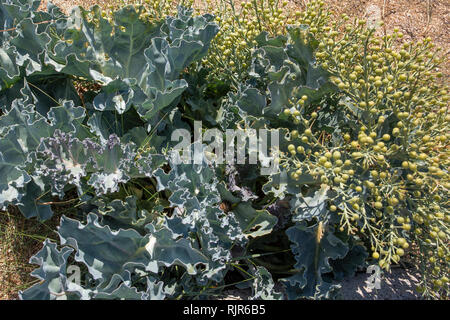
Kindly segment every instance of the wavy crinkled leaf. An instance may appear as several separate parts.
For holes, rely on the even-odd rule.
[[[107,83],[117,78],[133,78],[140,80],[145,69],[143,57],[143,52],[148,46],[157,29],[157,25],[139,19],[139,13],[131,6],[127,6],[115,12],[113,18],[116,24],[112,25],[101,15],[101,10],[97,5],[90,10],[86,10],[80,7],[76,7],[69,18],[66,32],[63,40],[56,43],[53,50],[46,58],[46,62],[53,65],[57,71],[89,78]],[[99,23],[91,22],[86,18],[91,13]]]
[[[328,204],[327,202],[330,197],[331,190],[327,185],[323,185],[319,190],[311,192],[313,194],[310,196],[303,196],[301,193],[294,196],[290,202],[291,207],[295,213],[292,221],[298,221],[311,220],[312,218],[316,218],[320,220],[323,220],[325,213],[328,212]]]
[[[16,47],[9,42],[15,37],[17,37],[16,43],[20,51],[21,47],[21,38],[23,40],[24,36],[31,36],[32,43],[36,39],[35,35],[29,28],[30,24],[30,20],[26,23],[24,27],[17,29],[15,28],[22,20],[31,18],[39,5],[41,1],[33,0],[20,1],[16,0],[5,0],[0,3],[0,31],[1,29],[0,36],[0,91],[10,86],[20,78],[20,70],[17,62],[21,59]],[[33,48],[32,44],[29,48]],[[25,28],[25,34],[23,34],[24,30]]]
[[[118,274],[114,274],[110,282],[104,288],[97,288],[91,297],[94,299],[103,299],[112,300],[116,299],[125,300],[163,300],[166,296],[164,289],[164,282],[155,280],[148,276],[143,277],[142,282],[144,282],[147,287],[147,291],[139,291],[133,284],[133,282],[130,276],[130,272],[126,271],[123,276]]]
[[[209,33],[207,41],[203,43],[199,41],[189,41],[177,39],[171,43],[162,38],[156,38],[152,39],[151,46],[145,51],[145,55],[148,65],[148,75],[145,80],[141,85],[143,90],[151,100],[146,102],[141,105],[138,111],[142,116],[148,119],[161,110],[172,103],[176,98],[180,97],[181,93],[187,88],[188,84],[184,79],[178,80],[178,75],[196,59],[199,59],[205,53],[202,53],[216,33],[216,25],[210,24],[214,31]]]
[[[296,225],[287,229],[286,233],[292,243],[291,248],[297,262],[294,267],[299,272],[288,278],[283,279],[283,283],[285,287],[289,299],[296,299],[301,297],[318,298],[328,298],[339,286],[333,283],[325,274],[332,272],[331,261],[344,258],[348,251],[348,245],[338,238],[330,231],[326,228],[315,226],[307,227],[298,223]]]
[[[80,187],[82,178],[87,175],[86,170],[86,166],[92,161],[93,155],[99,153],[101,147],[88,139],[81,141],[70,134],[56,130],[53,137],[49,137],[42,140],[39,146],[37,156],[37,162],[34,174],[36,176],[40,176],[51,186],[52,192],[62,198],[64,188],[68,183]]]
[[[36,72],[42,71],[41,56],[44,52],[47,44],[50,42],[51,38],[45,33],[37,33],[37,25],[30,19],[23,19],[16,27],[17,36],[13,38],[10,42],[16,49],[16,64],[25,69],[25,75],[28,76]]]
[[[127,196],[124,201],[116,199],[108,203],[100,202],[98,211],[102,216],[103,223],[106,224],[115,230],[122,228],[128,228],[132,227],[138,231],[143,231],[146,224],[150,223],[154,218],[152,214],[146,210],[137,208],[136,196]]]
[[[101,16],[99,6],[94,6],[91,12],[78,7],[69,19],[64,41],[60,41],[54,45],[54,50],[46,56],[46,62],[60,72],[76,75],[103,82],[107,85],[94,100],[94,107],[99,110],[110,110],[114,108],[122,113],[133,104],[141,116],[148,119],[177,99],[187,86],[186,80],[179,79],[180,73],[191,63],[206,54],[210,42],[217,32],[217,26],[204,17],[192,17],[184,16],[187,20],[182,22],[179,18],[168,19],[166,28],[139,19],[139,14],[133,6],[127,6],[113,14],[114,26]],[[87,14],[93,14],[98,21],[97,25],[88,21]],[[172,32],[179,26],[184,26],[183,32]],[[124,81],[114,83],[120,79]]]
[[[254,284],[253,287],[253,296],[250,298],[253,300],[282,300],[283,296],[281,292],[277,292],[274,287],[275,285],[271,274],[265,267],[256,267]]]
[[[115,135],[111,135],[105,145],[101,147],[99,152],[94,155],[95,163],[95,168],[100,171],[92,173],[91,177],[88,182],[89,185],[93,186],[95,190],[101,194],[117,191],[119,183],[127,182],[130,178],[128,174],[134,161],[134,158],[136,154],[134,144],[130,144],[122,145],[119,138]]]
[[[250,203],[239,203],[232,211],[242,230],[246,237],[255,237],[262,236],[271,232],[273,227],[275,226],[278,220],[275,216],[271,215],[267,210],[257,210],[252,207]]]
[[[14,100],[11,108],[7,113],[0,117],[0,135],[2,138],[0,141],[0,173],[1,177],[0,188],[0,206],[7,202],[13,203],[20,199],[17,188],[24,187],[26,183],[30,181],[28,174],[24,171],[27,164],[31,163],[35,152],[40,144],[42,139],[52,137],[56,130],[68,132],[75,132],[79,123],[84,117],[84,109],[80,107],[74,107],[72,102],[65,102],[63,106],[51,108],[46,118],[35,111],[34,105],[25,103],[22,99]],[[32,201],[27,196],[26,201]],[[19,202],[18,204],[23,206],[25,204]]]
[[[232,257],[230,250],[233,245],[243,244],[245,239],[240,228],[238,223],[234,217],[233,213],[226,214],[216,207],[207,206],[205,209],[192,211],[188,214],[176,214],[169,219],[165,219],[165,226],[170,229],[174,237],[179,237],[188,238],[195,234],[198,240],[204,254],[208,260],[207,266],[200,276],[197,280],[200,283],[206,284],[208,280],[220,281],[229,267],[227,263]]]
[[[266,104],[267,106],[266,97],[259,92],[256,88],[246,87],[241,87],[240,92],[236,95],[234,104],[239,108],[242,119],[249,115],[257,117],[263,115]]]
[[[328,73],[320,67],[316,66],[311,46],[306,43],[301,27],[290,27],[288,38],[280,37],[270,40],[263,34],[258,37],[259,47],[255,52],[250,74],[256,81],[264,83],[264,88],[242,88],[234,95],[230,95],[230,100],[235,100],[228,109],[238,108],[242,118],[250,116],[261,118],[266,122],[270,121],[271,126],[278,124],[287,128],[292,127],[292,122],[281,112],[294,101],[307,94],[309,103],[320,102],[326,94],[332,91],[333,87],[328,78]],[[256,108],[253,101],[257,101]]]
[[[196,266],[199,264],[208,265],[208,260],[202,252],[192,247],[191,243],[189,240],[182,238],[175,241],[171,230],[164,228],[157,228],[152,224],[150,224],[145,227],[149,233],[148,238],[148,242],[145,247],[145,248],[150,255],[151,261],[147,267],[151,272],[158,273],[158,267],[163,266],[167,267],[173,265],[179,265],[183,266],[188,274],[193,275],[197,274]]]
[[[75,260],[84,263],[88,268],[90,274],[96,279],[101,279],[101,282],[107,282],[116,273],[121,273],[128,264],[139,263],[146,265],[150,260],[149,254],[145,249],[148,239],[142,236],[134,230],[127,230],[121,229],[117,231],[113,231],[107,226],[101,226],[98,221],[98,217],[90,213],[87,218],[87,223],[84,225],[77,221],[63,216],[58,230],[62,245],[69,245],[76,250]]]
[[[354,276],[357,269],[364,265],[365,261],[368,256],[366,249],[360,245],[356,245],[351,243],[350,249],[346,256],[342,259],[333,260],[329,263],[332,267],[335,280],[339,281],[345,278]]]
[[[47,239],[44,242],[43,247],[37,254],[30,258],[30,263],[37,264],[41,266],[30,274],[42,281],[22,292],[19,292],[20,299],[27,300],[52,300],[67,299],[66,288],[67,273],[66,275],[67,261],[69,255],[73,252],[73,248],[64,247],[60,250],[57,249],[57,244]]]
[[[187,41],[200,41],[205,45],[202,49],[195,57],[195,59],[199,59],[207,53],[210,42],[218,32],[218,26],[213,22],[214,16],[210,14],[198,15],[194,15],[194,9],[182,6],[178,6],[178,15],[175,17],[167,16],[165,25],[162,30],[168,34],[171,39],[183,39]]]
[[[84,263],[88,268],[89,272],[94,278],[106,283],[114,275],[139,265],[156,274],[161,266],[179,265],[184,267],[189,274],[196,274],[196,265],[200,263],[207,264],[207,259],[197,250],[193,248],[188,240],[184,239],[174,240],[171,231],[164,228],[156,229],[151,223],[146,227],[148,232],[144,237],[132,229],[112,231],[108,226],[101,226],[96,215],[89,214],[85,225],[75,220],[63,217],[58,231],[62,244],[70,245],[76,249],[75,261]]]
[[[39,144],[41,137],[46,137],[50,136],[52,132],[51,127],[46,121],[48,120],[35,111],[33,105],[24,105],[23,100],[14,100],[10,111],[0,117],[0,134],[5,133],[12,129],[16,134],[16,141],[22,146],[22,150],[24,153],[33,152]]]
[[[184,208],[190,213],[193,209],[202,210],[202,205],[211,205],[219,203],[220,197],[216,186],[217,182],[214,170],[208,166],[203,160],[202,164],[196,164],[192,163],[186,164],[174,164],[170,162],[172,169],[167,174],[161,169],[155,170],[154,175],[158,183],[158,191],[163,190],[171,190],[172,194],[169,199],[171,205]]]
[[[6,204],[11,203],[19,199],[20,195],[18,189],[24,187],[30,180],[29,175],[21,167],[26,161],[25,151],[26,145],[20,143],[17,138],[19,135],[20,131],[18,127],[14,127],[5,136],[0,139],[0,207],[4,207]]]
[[[81,128],[81,123],[85,116],[85,110],[81,107],[74,107],[73,101],[66,101],[60,106],[51,108],[45,117],[36,112],[34,105],[27,105],[21,100],[14,100],[10,111],[4,115],[0,117],[0,135],[10,130],[14,131],[17,143],[21,146],[24,156],[34,152],[40,144],[42,138],[51,137],[56,130],[69,133],[74,133]]]
[[[64,132],[73,134],[79,138],[83,138],[90,135],[85,129],[82,124],[83,121],[86,115],[83,107],[75,107],[73,101],[63,101],[60,106],[56,107],[52,107],[47,114],[47,118],[50,123],[53,132],[57,130]]]
[[[211,20],[208,16],[192,16],[192,12],[181,7],[177,18],[168,17],[165,24],[161,28],[162,31],[167,33],[170,42],[163,37],[151,39],[151,46],[145,50],[145,56],[148,67],[144,81],[140,82],[140,86],[150,99],[139,107],[138,111],[144,118],[148,119],[167,106],[174,102],[188,86],[187,82],[183,79],[178,79],[180,73],[194,61],[202,58],[207,52],[210,42],[214,37],[218,31],[218,27]]]
[[[136,85],[131,84],[127,78],[125,81],[118,79],[111,82],[102,88],[100,93],[95,97],[93,101],[93,105],[95,109],[100,111],[109,110],[116,110],[120,114],[122,114],[130,108],[134,104],[138,105],[143,103],[145,101],[146,97],[140,88]]]
[[[45,195],[45,191],[42,187],[41,183],[37,184],[33,179],[25,186],[24,191],[23,191],[25,195],[20,199],[20,203],[18,203],[18,207],[22,214],[27,218],[37,217],[39,221],[44,221],[49,219],[53,214],[53,212],[50,205],[44,204],[45,200],[52,200],[47,197],[42,197]]]
[[[39,147],[39,151],[37,156],[40,161],[35,174],[45,177],[51,181],[51,186],[54,193],[62,197],[64,186],[71,183],[81,189],[81,179],[91,173],[90,178],[87,183],[93,187],[98,194],[103,194],[117,191],[119,183],[129,181],[129,172],[135,156],[135,147],[133,143],[122,145],[119,138],[112,134],[105,143],[99,143],[89,138],[81,140],[63,132],[56,130],[53,137],[43,139]]]

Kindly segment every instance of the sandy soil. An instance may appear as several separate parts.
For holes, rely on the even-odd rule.
[[[450,54],[450,0],[355,0],[324,0],[337,15],[346,14],[351,17],[371,18],[378,16],[384,23],[381,33],[391,33],[395,27],[404,34],[404,41],[418,41],[429,36],[435,44],[443,49],[443,54],[447,57],[446,62],[441,67],[447,83],[450,75],[450,59],[448,59]]]
[[[421,298],[420,294],[417,293],[414,288],[417,286],[420,275],[412,270],[407,270],[400,268],[395,268],[389,273],[385,273],[380,280],[380,289],[370,289],[366,282],[367,282],[370,275],[366,273],[358,273],[352,278],[347,279],[342,282],[341,295],[340,299],[351,300],[416,300]]]

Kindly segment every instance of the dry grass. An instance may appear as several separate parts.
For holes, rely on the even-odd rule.
[[[446,55],[450,54],[450,34],[448,26],[450,25],[450,1],[445,0],[324,0],[337,15],[345,13],[351,17],[368,18],[379,13],[385,24],[383,32],[390,32],[397,26],[405,35],[406,40],[416,40],[430,36],[437,45],[443,48]],[[0,299],[16,299],[18,290],[24,289],[36,281],[28,275],[35,267],[28,264],[28,259],[41,248],[42,241],[47,237],[56,238],[54,231],[58,220],[57,215],[50,221],[46,223],[40,223],[34,220],[26,220],[20,213],[13,209],[8,212],[0,212]],[[53,0],[52,2],[60,7],[66,12],[70,12],[71,7],[77,5],[87,7],[97,4],[105,6],[115,3],[116,0]],[[449,76],[449,58],[441,70],[447,80]],[[304,5],[305,0],[291,0],[290,7],[300,7]],[[44,5],[48,1],[44,0]]]
[[[6,212],[0,211],[0,299],[16,299],[18,291],[25,289],[37,281],[28,274],[36,267],[28,264],[29,258],[42,248],[42,242],[47,238],[57,239],[57,235],[54,233],[57,217],[47,222],[43,223],[30,219],[25,219],[19,211],[15,208],[11,208]]]

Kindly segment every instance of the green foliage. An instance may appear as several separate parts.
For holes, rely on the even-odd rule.
[[[198,13],[181,5],[173,12],[175,2],[145,2],[143,6],[124,6],[110,13],[95,6],[88,10],[78,7],[68,17],[51,4],[45,12],[37,10],[40,0],[2,0],[0,7],[0,111],[0,208],[15,204],[27,218],[50,219],[56,205],[72,202],[75,214],[61,217],[58,243],[46,240],[42,249],[29,261],[40,266],[31,274],[42,281],[20,293],[22,299],[202,299],[221,294],[226,287],[251,288],[251,299],[327,299],[336,297],[342,279],[353,275],[366,261],[369,252],[387,270],[414,244],[433,267],[431,273],[424,272],[424,295],[445,295],[448,288],[448,158],[448,93],[435,83],[425,88],[425,81],[435,81],[435,59],[427,42],[395,52],[391,38],[378,39],[361,23],[346,28],[341,40],[336,30],[341,26],[325,27],[328,14],[320,1],[312,1],[305,12],[291,13],[300,23],[278,23],[287,17],[273,0],[242,4],[239,15],[231,3],[221,2],[214,15]],[[260,175],[261,164],[214,164],[204,158],[192,163],[177,164],[171,151],[177,142],[170,138],[175,129],[192,129],[195,120],[202,120],[209,129],[267,129],[280,135],[280,150],[270,150],[276,170],[269,175]],[[83,277],[76,283],[68,274],[71,266],[79,266]]]

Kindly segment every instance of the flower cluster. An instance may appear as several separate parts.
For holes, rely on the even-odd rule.
[[[329,12],[325,10],[323,1],[310,0],[304,10],[292,10],[289,1],[262,0],[252,1],[245,1],[239,4],[232,1],[216,0],[206,0],[206,11],[214,13],[216,21],[220,25],[220,30],[212,45],[209,55],[203,59],[203,63],[212,70],[210,77],[219,80],[239,80],[245,78],[251,61],[251,50],[256,44],[255,38],[263,32],[267,32],[271,36],[282,35],[286,33],[286,27],[290,25],[299,25],[304,24],[310,27],[311,32],[316,33],[322,32],[328,22]]]
[[[366,26],[364,21],[356,21],[343,27],[345,32],[336,24],[326,28],[320,38],[316,56],[318,64],[330,72],[332,81],[339,89],[340,102],[337,107],[317,106],[315,111],[304,117],[302,109],[307,101],[306,95],[297,103],[298,109],[287,108],[283,111],[306,129],[291,131],[292,144],[287,147],[290,157],[285,166],[291,168],[291,178],[296,179],[306,172],[333,188],[337,194],[334,203],[330,203],[329,210],[340,217],[340,231],[369,237],[373,258],[378,260],[381,267],[388,269],[392,263],[398,263],[401,257],[412,247],[421,253],[417,256],[422,258],[423,282],[418,291],[435,296],[447,288],[450,256],[448,246],[450,214],[448,210],[449,168],[448,146],[449,135],[448,91],[438,82],[443,74],[437,71],[441,60],[429,38],[414,44],[406,43],[397,49],[396,42],[404,36],[395,29],[393,34],[380,37],[374,35],[375,30]],[[324,128],[323,115],[328,111],[340,119],[338,136],[329,135]]]

